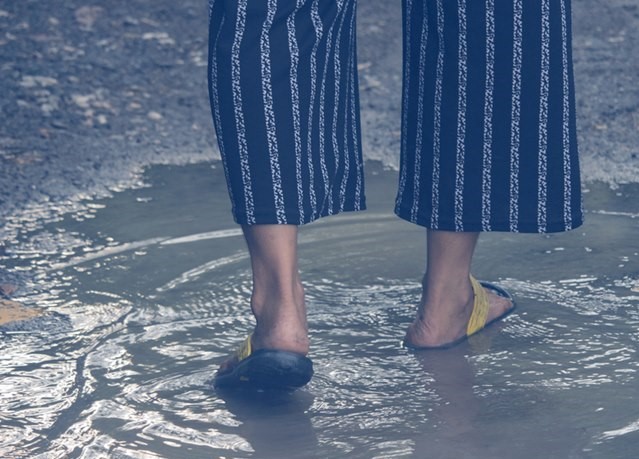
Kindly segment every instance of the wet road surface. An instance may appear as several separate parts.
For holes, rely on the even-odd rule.
[[[392,217],[399,135],[401,17],[398,2],[360,0],[359,44],[365,151],[368,162],[368,212],[328,219],[303,229],[301,241],[302,270],[308,293],[316,377],[310,387],[290,398],[231,398],[209,388],[214,368],[252,326],[246,307],[251,277],[241,237],[232,222],[210,120],[206,90],[206,1],[100,2],[54,1],[43,8],[39,1],[0,2],[0,112],[0,306],[5,314],[30,314],[38,317],[1,326],[0,456],[23,457],[422,457],[427,451],[435,457],[627,457],[639,443],[639,420],[634,402],[639,385],[636,356],[639,324],[639,183],[639,61],[639,6],[635,0],[574,0],[575,58],[587,225],[569,234],[543,236],[490,234],[482,238],[475,262],[476,275],[503,283],[517,298],[519,309],[507,321],[450,354],[410,354],[398,345],[413,312],[424,256],[422,231]]]

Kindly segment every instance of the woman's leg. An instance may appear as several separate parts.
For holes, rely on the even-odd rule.
[[[451,342],[463,335],[474,303],[469,273],[474,248],[480,231],[500,231],[533,233],[566,231],[581,225],[583,217],[579,179],[572,68],[570,0],[543,0],[537,3],[518,0],[491,0],[486,2],[430,0],[404,0],[404,79],[402,152],[396,212],[401,218],[428,228],[428,262],[418,314],[408,331],[406,341],[415,346],[435,346]],[[489,293],[489,321],[508,309],[511,302]]]
[[[212,112],[236,222],[242,226],[250,254],[253,277],[251,307],[257,323],[250,337],[222,367],[217,379],[219,384],[234,385],[246,383],[292,387],[303,385],[312,375],[310,360],[304,357],[309,348],[303,290],[297,267],[297,227],[325,216],[365,209],[359,113],[358,84],[355,39],[356,0],[334,1],[300,0],[238,1],[212,0],[209,42],[209,81]]]
[[[434,347],[453,342],[464,336],[472,312],[474,296],[469,277],[473,253],[479,236],[478,232],[455,232],[427,230],[427,266],[423,281],[423,290],[416,317],[407,332],[406,341],[409,345],[416,347]],[[487,320],[489,322],[503,314],[513,306],[511,301],[488,291],[490,304]]]
[[[250,253],[253,277],[253,287],[251,301],[251,308],[257,322],[252,339],[254,349],[265,348],[283,350],[306,354],[309,346],[303,288],[299,277],[297,254],[297,240],[298,228],[294,225],[256,225],[242,227]]]
[[[298,227],[294,225],[245,225],[242,227],[250,254],[253,278],[251,301],[251,308],[256,320],[256,325],[250,337],[252,351],[263,349],[293,352],[297,354],[307,355],[309,348],[309,344],[303,288],[299,276],[297,253],[297,241]],[[225,374],[234,370],[240,361],[237,355],[233,355],[220,366],[218,374]]]

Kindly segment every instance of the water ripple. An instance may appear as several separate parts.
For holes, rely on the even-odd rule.
[[[537,438],[543,438],[550,457],[621,457],[637,439],[636,394],[639,387],[637,351],[639,320],[636,273],[617,265],[631,265],[639,248],[625,247],[607,250],[604,262],[616,268],[603,274],[586,262],[604,241],[579,235],[558,241],[552,237],[528,238],[525,246],[504,236],[495,242],[501,250],[520,262],[522,249],[530,263],[510,263],[509,277],[501,278],[503,261],[497,261],[489,237],[476,256],[477,273],[511,290],[519,307],[511,316],[450,351],[411,352],[401,346],[402,337],[416,310],[423,266],[423,233],[380,212],[327,220],[303,229],[300,238],[301,269],[306,291],[315,377],[306,389],[290,394],[229,394],[213,390],[211,383],[216,368],[255,325],[250,313],[251,271],[240,232],[235,228],[169,229],[164,210],[152,216],[165,224],[143,225],[144,233],[118,240],[122,224],[101,214],[109,209],[123,220],[137,216],[141,202],[92,206],[92,212],[13,243],[3,262],[19,275],[20,292],[11,299],[45,312],[36,319],[1,326],[0,347],[1,456],[42,458],[159,457],[415,457],[428,453],[438,457],[539,457]],[[546,260],[571,254],[558,276]]]

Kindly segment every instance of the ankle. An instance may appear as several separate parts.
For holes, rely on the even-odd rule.
[[[253,313],[257,319],[271,315],[284,314],[291,314],[301,310],[304,312],[304,288],[299,280],[283,283],[258,284],[254,283],[251,299],[251,306]]]
[[[253,344],[256,349],[265,348],[291,351],[304,354],[308,353],[309,344],[304,293],[301,283],[298,282],[286,289],[275,288],[265,289],[255,289],[250,303],[257,322],[253,336]]]
[[[255,349],[274,349],[294,352],[306,355],[309,352],[310,342],[305,324],[302,326],[300,323],[296,328],[292,323],[283,321],[274,326],[264,326],[263,323],[258,322],[253,333],[252,344]]]
[[[466,305],[473,297],[473,292],[471,283],[469,277],[466,275],[453,276],[440,278],[430,278],[425,274],[422,284],[422,305],[431,309],[448,308],[459,308],[463,305]]]

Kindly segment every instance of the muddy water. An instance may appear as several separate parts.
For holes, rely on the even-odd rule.
[[[587,194],[588,220],[584,227],[569,234],[547,236],[499,234],[484,235],[478,249],[474,270],[479,278],[497,280],[515,295],[519,310],[506,320],[451,351],[412,353],[400,347],[403,332],[413,314],[425,252],[423,231],[391,216],[395,174],[374,169],[369,177],[369,212],[326,219],[303,228],[300,243],[302,275],[306,285],[316,376],[308,387],[291,395],[218,393],[210,386],[215,367],[253,326],[246,306],[250,290],[250,271],[241,235],[231,222],[221,169],[204,165],[151,168],[143,188],[119,193],[110,199],[84,203],[83,209],[59,222],[17,236],[0,260],[4,269],[20,274],[22,295],[11,300],[46,311],[44,316],[0,327],[0,457],[61,458],[350,457],[517,458],[632,458],[639,447],[638,371],[639,311],[638,187],[626,186],[615,191],[593,185]]]

